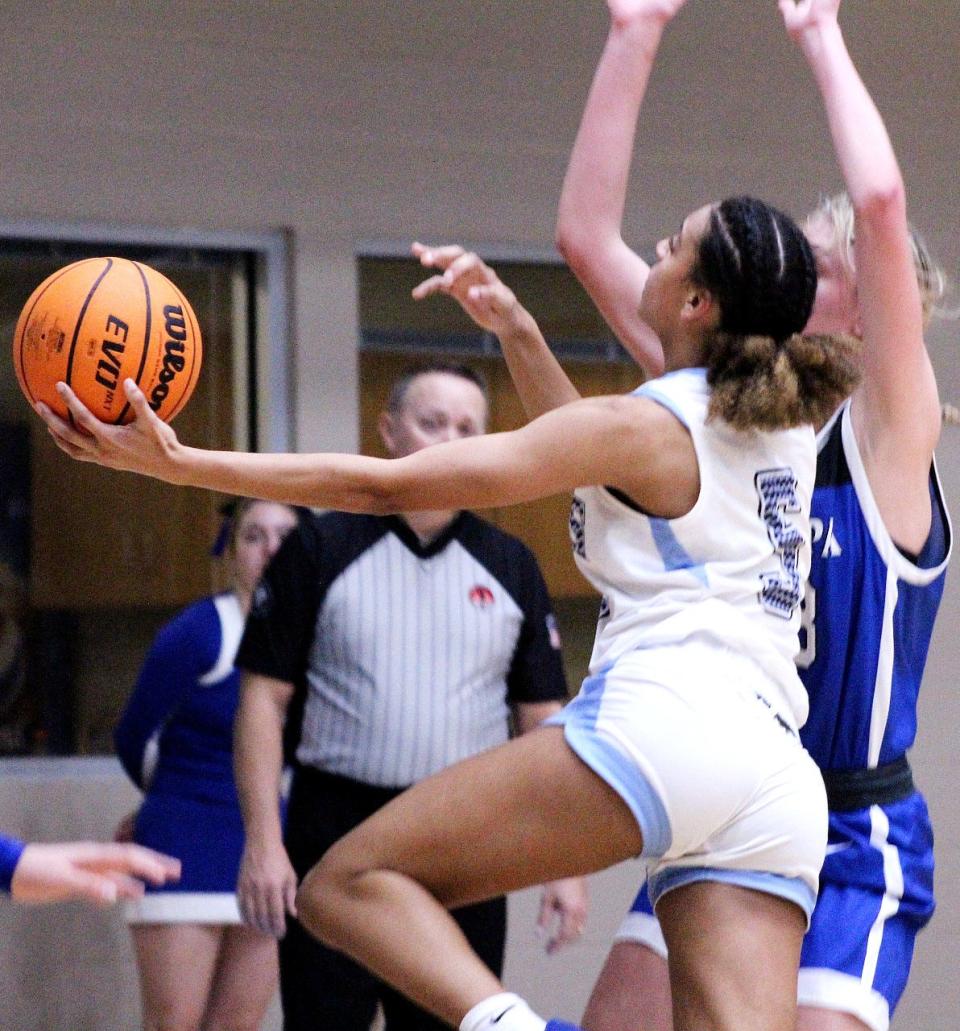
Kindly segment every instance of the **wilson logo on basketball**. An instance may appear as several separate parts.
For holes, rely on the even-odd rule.
[[[484,608],[488,607],[494,603],[495,597],[492,591],[487,587],[480,585],[476,585],[470,589],[468,596],[471,603],[479,608]]]
[[[185,367],[184,343],[187,337],[186,321],[181,307],[174,305],[166,305],[163,309],[166,339],[164,343],[162,367],[157,377],[159,381],[150,394],[149,404],[154,411],[158,410],[168,396],[170,383]]]

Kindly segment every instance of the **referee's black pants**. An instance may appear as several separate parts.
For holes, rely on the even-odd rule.
[[[383,1007],[387,1031],[449,1031],[447,1025],[435,1019],[341,953],[329,949],[310,936],[295,919],[287,917],[287,932],[279,945],[281,997],[285,1031],[368,1031],[379,1001]],[[308,768],[299,768],[295,774],[287,815],[285,843],[293,866],[300,881],[332,844],[399,793],[399,789],[378,788]],[[451,911],[475,951],[498,977],[502,975],[506,930],[506,901],[503,897]]]

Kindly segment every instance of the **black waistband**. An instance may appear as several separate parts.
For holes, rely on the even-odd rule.
[[[829,770],[822,771],[830,810],[842,812],[860,809],[876,804],[880,805],[889,804],[907,797],[915,791],[911,768],[905,756],[888,764],[869,769]]]
[[[372,785],[338,774],[330,773],[306,764],[297,764],[294,768],[293,786],[292,791],[309,792],[313,794],[329,795],[331,793],[355,799],[361,804],[370,806],[371,811],[384,805],[406,789],[406,786],[388,786]]]

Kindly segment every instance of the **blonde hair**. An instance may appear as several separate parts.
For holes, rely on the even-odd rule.
[[[856,279],[856,267],[854,259],[855,215],[852,203],[847,193],[843,192],[823,199],[817,207],[807,218],[807,222],[822,220],[829,228],[831,249],[840,257],[845,269],[852,279]],[[941,306],[947,292],[947,281],[944,272],[935,261],[919,233],[910,225],[909,232],[913,259],[921,298],[924,326],[928,325],[933,316],[948,314]]]

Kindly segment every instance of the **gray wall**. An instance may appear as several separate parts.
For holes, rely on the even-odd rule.
[[[0,37],[0,222],[34,220],[230,230],[284,228],[291,232],[296,441],[300,449],[353,447],[356,440],[356,312],[353,255],[365,241],[451,240],[540,252],[551,249],[553,219],[564,165],[607,20],[600,0],[379,0],[207,3],[179,0],[161,4],[0,0],[4,30]],[[781,32],[774,0],[692,0],[666,41],[647,104],[628,228],[635,243],[649,243],[705,199],[748,189],[798,213],[840,184],[819,108],[801,61]],[[953,0],[845,0],[845,22],[852,49],[889,123],[905,169],[915,219],[950,272],[960,272],[960,236],[955,232],[960,5]],[[960,995],[952,963],[960,941],[960,811],[952,779],[958,657],[956,586],[950,583],[927,678],[916,766],[938,826],[940,911],[921,941],[914,978],[896,1026],[931,1031],[956,1024]],[[514,982],[575,1015],[633,871],[600,883],[609,904],[587,944],[543,970],[526,957],[519,921],[512,944]],[[92,944],[66,960],[66,948],[82,938],[71,930],[59,953],[45,950],[63,924],[47,914],[12,918],[6,907],[0,988],[10,983],[16,949],[87,970],[93,954],[121,994],[132,989],[125,951]],[[85,827],[83,798],[98,796],[87,779],[46,796],[5,794],[4,819],[44,834]],[[960,367],[954,359],[956,323],[935,328],[930,342],[945,398],[960,396]],[[960,485],[960,432],[946,432],[941,458],[951,497]],[[5,1026],[107,1027],[62,1001],[72,1020],[54,1020],[58,1006],[46,1001],[49,1020]],[[44,815],[62,790],[77,796],[60,815]],[[24,985],[39,995],[50,980],[33,969]]]

